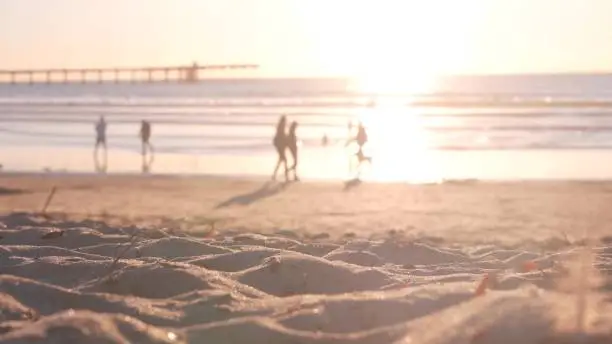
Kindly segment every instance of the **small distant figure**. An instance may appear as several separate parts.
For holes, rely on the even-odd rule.
[[[297,121],[293,121],[290,126],[289,131],[287,137],[287,145],[292,156],[293,162],[292,166],[288,169],[293,172],[293,181],[299,181],[299,177],[297,176],[298,154],[298,148],[296,132],[298,125]]]
[[[107,168],[107,145],[106,136],[107,124],[104,116],[101,116],[95,126],[96,136],[96,142],[94,150],[94,157],[95,167],[97,172],[105,172]],[[98,155],[99,150],[101,145],[103,149],[103,163],[100,163]]]
[[[145,120],[142,120],[141,125],[140,134],[142,146],[142,154],[143,156],[150,152],[152,147],[150,143],[151,131],[151,123]]]
[[[357,135],[355,139],[358,145],[358,150],[357,155],[359,163],[366,161],[371,162],[371,157],[366,157],[363,152],[363,147],[368,141],[368,134],[367,134],[365,126],[360,122],[358,126],[358,130]]]
[[[329,142],[329,139],[327,135],[328,134],[324,134],[322,138],[322,144],[324,147],[328,146]]]
[[[278,158],[276,166],[273,173],[272,180],[276,180],[278,170],[282,164],[284,164],[285,172],[285,180],[288,181],[288,169],[286,155],[287,144],[286,125],[287,120],[285,115],[282,115],[277,124],[276,128],[276,132],[273,140],[273,144],[278,154]]]
[[[372,158],[364,155],[363,149],[364,145],[368,142],[368,137],[366,129],[362,122],[359,122],[357,128],[357,132],[356,136],[350,139],[349,143],[353,141],[357,142],[358,149],[355,155],[357,159],[357,168],[359,169],[364,162],[372,163]],[[353,171],[353,165],[351,161],[350,166],[350,170]]]
[[[153,161],[154,156],[154,152],[152,144],[150,143],[151,131],[151,123],[145,120],[142,120],[141,124],[140,135],[142,147],[141,156],[142,154],[142,169],[144,173],[150,172],[149,171]]]

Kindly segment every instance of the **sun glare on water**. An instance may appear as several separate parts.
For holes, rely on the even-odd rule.
[[[355,79],[355,90],[371,96],[374,102],[373,106],[366,106],[354,114],[355,122],[361,119],[367,125],[369,140],[366,149],[373,158],[373,165],[362,177],[377,180],[400,180],[412,182],[428,182],[438,180],[432,151],[428,149],[431,139],[423,125],[423,120],[418,108],[410,106],[410,96],[433,92],[437,76],[447,74],[471,58],[470,46],[478,18],[483,18],[484,9],[475,2],[433,0],[429,1],[415,0],[338,0],[334,1],[311,0],[294,2],[296,12],[302,21],[304,32],[313,56],[323,70],[335,71]]]
[[[379,181],[405,181],[417,183],[435,182],[439,179],[433,164],[428,135],[418,110],[410,106],[410,94],[425,92],[432,79],[398,80],[381,74],[376,77],[361,78],[356,80],[358,86],[366,92],[380,95],[375,98],[372,103],[360,110],[356,115],[356,121],[362,122],[367,128],[369,141],[364,149],[367,155],[371,156],[374,161],[363,178]]]

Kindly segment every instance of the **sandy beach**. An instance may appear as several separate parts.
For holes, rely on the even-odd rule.
[[[311,182],[285,184],[266,180],[211,177],[54,175],[50,174],[2,175],[0,181],[0,343],[251,343],[612,343],[612,308],[610,302],[612,259],[611,219],[612,182],[499,182],[459,181],[435,184]]]

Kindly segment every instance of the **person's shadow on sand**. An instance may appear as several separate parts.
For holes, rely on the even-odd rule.
[[[0,187],[0,196],[5,196],[12,195],[23,194],[27,192],[26,190],[18,189],[14,188],[10,188]]]
[[[290,183],[283,183],[267,182],[258,189],[252,192],[245,194],[235,196],[229,199],[218,204],[215,208],[217,209],[227,207],[234,205],[240,205],[245,206],[256,202],[262,199],[267,198],[279,193],[285,189]]]
[[[362,181],[357,177],[350,180],[345,181],[344,184],[344,191],[349,191],[352,189],[361,185]]]

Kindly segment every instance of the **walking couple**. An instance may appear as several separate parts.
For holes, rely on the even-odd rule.
[[[285,181],[289,181],[289,173],[293,171],[293,181],[299,181],[297,174],[298,155],[296,130],[298,125],[296,121],[294,121],[290,124],[288,133],[286,132],[287,120],[286,116],[282,115],[278,123],[273,141],[273,144],[276,149],[278,156],[278,160],[272,178],[275,181],[278,170],[282,164],[284,164],[285,172]],[[293,159],[293,163],[290,168],[287,162],[286,151],[288,148]]]

